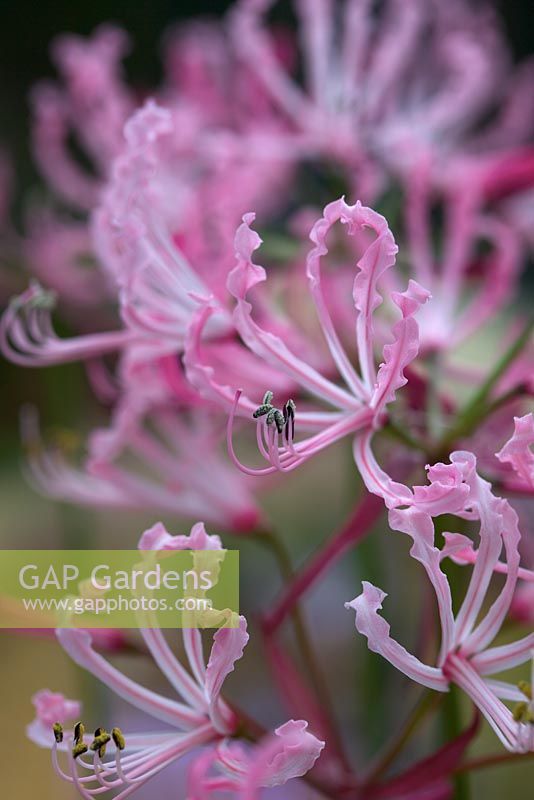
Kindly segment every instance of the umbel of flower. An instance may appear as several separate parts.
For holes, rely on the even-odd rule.
[[[426,495],[419,486],[408,494],[391,481],[388,485],[389,524],[392,529],[408,534],[413,542],[410,553],[423,567],[435,592],[441,626],[441,644],[437,664],[433,667],[422,662],[391,637],[389,625],[378,613],[387,594],[365,580],[362,594],[345,606],[356,611],[356,629],[367,638],[369,648],[383,657],[414,681],[437,691],[447,692],[451,683],[458,685],[481,711],[505,747],[514,752],[534,751],[534,710],[530,683],[517,685],[487,677],[527,662],[534,663],[534,632],[510,644],[491,647],[509,611],[520,570],[518,546],[520,538],[516,513],[507,501],[493,495],[490,484],[477,474],[475,456],[467,452],[456,452],[451,455],[449,482],[444,479],[447,465],[438,465],[443,480],[429,486]],[[464,598],[455,615],[452,609],[451,589],[441,566],[442,558],[473,552],[473,573]],[[479,523],[480,544],[476,553],[468,536],[446,532],[443,550],[436,547],[433,516],[448,512]],[[489,607],[481,614],[494,571],[504,572],[506,577],[503,587]],[[512,710],[502,700],[516,703]],[[392,500],[397,486],[397,501]],[[505,561],[499,561],[503,549]]]
[[[236,266],[229,275],[227,286],[236,303],[233,313],[233,325],[249,350],[267,366],[292,381],[304,397],[311,396],[318,406],[297,411],[291,406],[291,426],[269,425],[277,415],[259,413],[261,407],[237,387],[231,387],[220,380],[201,345],[204,329],[215,309],[209,301],[197,313],[186,342],[184,361],[188,378],[206,397],[225,404],[231,409],[228,430],[229,451],[234,463],[247,474],[264,475],[277,470],[291,471],[316,453],[345,436],[364,430],[374,430],[383,422],[385,407],[394,400],[396,391],[406,383],[404,368],[416,357],[418,350],[418,327],[413,315],[429,299],[429,293],[413,280],[404,293],[392,292],[391,299],[401,313],[401,318],[393,327],[393,341],[383,347],[383,362],[377,367],[374,352],[376,343],[374,313],[383,300],[377,287],[381,277],[394,265],[397,246],[384,217],[359,202],[350,207],[342,198],[325,206],[323,216],[315,223],[310,235],[313,246],[307,258],[307,273],[310,294],[333,363],[344,383],[343,387],[326,376],[296,353],[303,334],[288,322],[284,327],[284,339],[253,318],[253,307],[248,298],[249,292],[266,278],[266,270],[252,261],[252,254],[261,245],[261,238],[250,227],[255,214],[246,214],[235,236]],[[326,237],[337,221],[341,223],[349,236],[370,231],[375,237],[358,261],[353,286],[353,295],[359,372],[354,366],[342,343],[329,310],[321,273],[321,261],[328,252]],[[262,469],[252,469],[241,463],[235,454],[232,439],[233,420],[236,414],[257,418],[257,436],[260,452],[269,465]],[[307,437],[295,443],[293,436],[296,425],[299,431],[311,431]],[[285,436],[280,446],[278,438],[279,432]],[[268,392],[269,405],[273,399]]]
[[[237,628],[220,628],[214,635],[209,660],[205,661],[200,629],[183,629],[182,633],[187,662],[187,668],[175,657],[160,628],[141,628],[140,632],[151,656],[180,699],[171,699],[150,690],[130,679],[93,649],[90,633],[81,630],[63,629],[57,631],[57,639],[73,661],[91,673],[119,696],[157,721],[165,723],[166,729],[143,733],[118,730],[110,725],[110,733],[99,724],[93,736],[86,735],[83,722],[77,722],[72,729],[66,726],[67,721],[80,715],[80,704],[47,691],[38,693],[34,699],[38,718],[28,727],[28,737],[41,746],[51,748],[54,768],[59,776],[76,787],[82,797],[91,798],[104,794],[117,800],[123,800],[176,760],[202,746],[221,744],[236,732],[239,717],[220,696],[224,681],[242,655],[249,638],[245,617],[240,617]],[[273,786],[303,775],[312,767],[325,745],[307,731],[307,722],[291,721],[274,732],[278,746],[277,756],[260,770],[258,786]],[[171,536],[159,522],[144,533],[139,542],[139,550],[221,550],[222,546],[219,536],[208,535],[202,523],[194,525],[189,535]],[[65,753],[67,768],[61,766],[59,754]],[[224,764],[224,757],[217,754],[212,761]]]

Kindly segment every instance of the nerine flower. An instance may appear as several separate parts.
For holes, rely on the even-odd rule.
[[[236,300],[232,320],[235,329],[249,350],[268,366],[292,381],[305,398],[308,394],[320,405],[295,413],[295,404],[288,400],[283,410],[275,406],[272,392],[268,391],[261,404],[242,393],[239,386],[230,386],[215,372],[208,353],[201,348],[204,330],[215,310],[210,301],[198,312],[186,343],[184,362],[188,379],[202,394],[231,408],[228,432],[228,442],[232,460],[246,473],[264,475],[277,470],[290,471],[337,440],[361,430],[372,430],[382,423],[386,406],[394,400],[396,391],[406,383],[404,369],[418,353],[418,329],[414,315],[429,298],[429,293],[414,281],[409,281],[407,291],[392,293],[392,300],[402,317],[393,327],[393,341],[384,346],[382,364],[376,366],[374,314],[383,299],[377,287],[384,273],[394,265],[397,246],[383,216],[357,202],[353,207],[341,199],[327,205],[323,216],[314,225],[310,235],[313,245],[306,261],[310,295],[333,363],[345,385],[333,381],[300,356],[297,349],[303,336],[286,320],[283,339],[276,327],[263,326],[261,317],[254,317],[249,295],[256,286],[266,280],[266,271],[252,261],[253,252],[262,244],[259,235],[250,228],[255,215],[247,214],[236,234],[235,245],[237,264],[228,277],[228,289]],[[370,234],[374,237],[357,263],[353,287],[357,350],[359,367],[357,371],[341,342],[330,312],[322,281],[321,262],[328,252],[326,237],[337,222],[341,222],[349,236]],[[258,447],[269,466],[258,470],[245,467],[235,455],[232,440],[233,419],[236,413],[256,417]],[[297,443],[293,438],[296,423],[300,429],[316,431]],[[265,304],[258,303],[261,313]]]
[[[127,121],[124,130],[124,144],[111,169],[111,176],[93,219],[93,242],[106,283],[120,300],[121,329],[62,340],[54,332],[50,315],[54,304],[52,296],[35,284],[10,304],[2,319],[0,338],[4,354],[17,363],[29,366],[41,366],[79,359],[88,359],[147,341],[163,353],[180,353],[195,311],[208,298],[215,298],[216,311],[205,334],[211,338],[229,337],[232,331],[225,284],[232,265],[232,239],[241,215],[250,204],[264,206],[261,198],[276,195],[275,188],[286,172],[276,168],[277,158],[251,159],[237,141],[218,147],[216,135],[208,133],[201,135],[196,125],[185,126],[179,113],[149,101]],[[238,180],[242,189],[238,194],[231,190]]]
[[[262,85],[293,131],[310,149],[340,158],[359,185],[359,192],[370,198],[380,189],[386,173],[402,173],[430,153],[436,156],[437,178],[447,180],[447,167],[460,156],[495,152],[527,141],[532,132],[531,116],[524,109],[532,107],[533,68],[530,61],[513,70],[497,20],[489,7],[476,7],[460,0],[445,4],[420,0],[390,0],[377,12],[376,2],[299,0],[294,3],[301,57],[288,67],[277,58],[273,37],[265,19],[275,0],[240,0],[231,11],[230,27],[236,52]],[[497,102],[501,104],[501,114],[489,122],[485,121]],[[299,65],[302,82],[296,77]]]
[[[423,159],[409,171],[403,182],[405,193],[404,213],[407,249],[409,254],[411,274],[431,291],[434,302],[423,310],[419,318],[422,351],[450,354],[466,339],[475,333],[510,303],[516,290],[523,253],[519,236],[512,224],[485,209],[481,180],[477,178],[476,170],[463,165],[463,171],[472,174],[472,180],[467,187],[462,180],[453,181],[437,195],[433,186],[431,158]],[[432,221],[432,208],[438,198],[443,202],[443,224],[441,253],[437,254]],[[485,247],[484,254],[479,253],[482,242]]]
[[[87,454],[80,467],[73,463],[64,450],[54,442],[43,444],[35,414],[31,409],[26,409],[22,421],[22,435],[25,446],[30,481],[44,494],[68,502],[99,507],[162,510],[192,519],[202,514],[211,522],[221,527],[238,532],[251,530],[259,524],[261,513],[245,478],[233,469],[221,449],[221,442],[224,438],[224,419],[218,411],[197,399],[184,381],[179,386],[180,373],[174,369],[169,379],[161,360],[148,358],[146,351],[137,352],[133,348],[125,353],[121,365],[120,396],[112,415],[109,427],[93,430],[87,440]]]
[[[120,62],[129,49],[127,35],[116,26],[102,25],[88,38],[72,35],[61,36],[53,43],[52,56],[61,74],[62,83],[44,83],[36,87],[33,94],[34,125],[32,131],[34,156],[41,172],[55,192],[79,209],[90,210],[97,202],[102,180],[106,179],[111,161],[120,149],[124,123],[134,107],[133,97],[122,78]],[[69,150],[68,141],[72,133],[86,152],[97,174],[96,178],[75,160]]]
[[[423,566],[435,592],[441,628],[441,644],[436,666],[431,666],[422,662],[390,636],[390,626],[379,614],[386,593],[365,580],[362,594],[345,606],[356,611],[356,629],[367,638],[369,648],[381,655],[411,679],[429,688],[445,693],[453,682],[466,692],[485,717],[505,747],[511,751],[524,752],[534,750],[534,707],[532,703],[532,686],[527,681],[515,686],[505,681],[488,677],[517,665],[534,660],[534,633],[510,644],[491,646],[508,613],[519,574],[519,534],[517,516],[508,502],[492,493],[490,484],[477,474],[475,457],[466,451],[451,454],[451,465],[461,470],[466,491],[462,506],[458,508],[458,492],[451,492],[453,501],[429,512],[415,503],[411,506],[401,497],[390,505],[389,522],[392,529],[408,534],[413,542],[410,553]],[[462,603],[455,615],[452,609],[451,587],[441,567],[442,558],[472,550],[471,540],[462,534],[446,533],[443,550],[436,547],[433,514],[452,513],[479,523],[479,543],[471,579]],[[504,586],[488,608],[483,608],[494,571],[506,572]],[[512,711],[503,700],[516,702]],[[505,562],[498,562],[503,549]]]
[[[495,456],[504,464],[509,464],[515,473],[517,480],[517,485],[523,488],[534,490],[534,453],[531,449],[534,445],[534,415],[530,413],[520,417],[514,417],[514,433]]]
[[[246,747],[238,743],[221,742],[217,747],[199,757],[191,768],[188,784],[188,796],[193,800],[209,800],[220,793],[232,792],[232,796],[244,800],[258,800],[262,787],[273,787],[285,784],[289,779],[305,775],[314,764],[324,745],[307,731],[307,722],[290,720],[265,737],[254,747]]]
[[[249,638],[245,618],[240,616],[237,627],[220,629],[214,634],[209,659],[205,661],[200,629],[183,629],[182,633],[187,662],[187,669],[174,655],[161,630],[157,628],[141,628],[140,632],[149,651],[180,699],[171,699],[147,689],[126,676],[94,650],[89,632],[73,629],[57,630],[58,640],[73,661],[94,675],[119,696],[159,722],[165,723],[166,728],[145,733],[124,732],[115,727],[109,732],[101,726],[96,729],[94,736],[87,735],[81,721],[68,730],[64,723],[80,715],[80,704],[48,692],[40,692],[34,699],[38,718],[27,728],[29,737],[40,746],[51,748],[54,767],[59,776],[76,787],[82,797],[89,798],[108,793],[117,800],[127,798],[162,770],[189,752],[208,744],[221,744],[236,731],[238,716],[220,696],[224,681],[242,655]],[[306,723],[291,721],[282,727],[282,751],[262,773],[260,786],[284,783],[291,778],[302,775],[312,767],[325,745],[306,731]],[[208,535],[202,523],[194,525],[189,536],[171,536],[159,522],[143,534],[139,543],[140,550],[217,550],[222,548],[220,537]],[[59,753],[66,754],[67,768],[61,767]],[[106,758],[106,750],[113,747],[115,756]]]

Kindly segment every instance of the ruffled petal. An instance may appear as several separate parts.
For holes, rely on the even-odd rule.
[[[416,509],[412,508],[403,510],[394,509],[389,512],[389,523],[392,528],[408,534],[414,540],[409,554],[422,564],[431,582],[435,592],[438,604],[441,627],[441,643],[439,665],[442,665],[451,647],[454,630],[454,621],[450,588],[447,577],[442,571],[440,566],[441,556],[440,551],[435,545],[435,538],[434,525],[431,516]]]
[[[534,452],[530,449],[534,444],[534,415],[530,413],[520,417],[514,417],[514,433],[497,454],[495,455],[501,462],[510,464],[519,477],[529,486],[534,488]]]
[[[419,328],[413,316],[421,306],[430,298],[430,294],[414,281],[410,279],[408,288],[404,293],[392,293],[393,302],[401,309],[402,319],[395,324],[393,328],[394,341],[384,346],[383,355],[384,359],[377,372],[375,389],[371,401],[371,406],[378,414],[386,405],[394,400],[396,391],[407,383],[407,379],[403,371],[419,353]]]
[[[409,678],[429,688],[441,691],[448,691],[448,682],[441,669],[425,665],[396,641],[390,637],[390,625],[377,613],[382,607],[382,601],[387,595],[381,590],[367,581],[362,582],[363,591],[361,595],[345,605],[347,609],[352,608],[356,613],[356,630],[367,638],[369,649],[381,655]]]

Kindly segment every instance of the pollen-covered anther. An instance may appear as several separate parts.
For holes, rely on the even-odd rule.
[[[43,289],[30,300],[30,307],[48,310],[53,310],[56,304],[57,297],[55,292]]]
[[[98,727],[95,731],[93,740],[90,746],[90,749],[95,752],[98,752],[99,757],[102,758],[105,756],[106,746],[111,739],[111,735],[102,727]]]
[[[253,413],[253,417],[257,419],[262,416],[267,415],[273,410],[272,402],[274,395],[272,391],[269,390],[265,392],[262,403]]]
[[[84,741],[85,727],[82,721],[78,721],[74,727],[73,736],[74,743],[72,749],[72,757],[75,759],[84,754],[88,751],[88,747]]]
[[[53,726],[53,732],[55,740],[58,744],[62,742],[64,737],[63,728],[63,727],[59,722],[55,722]]]
[[[285,421],[283,413],[277,408],[272,408],[268,413],[266,419],[266,424],[269,425],[275,424],[277,430],[280,435],[283,431],[285,426]]]
[[[83,742],[83,738],[85,733],[85,727],[82,721],[78,721],[74,728],[73,735],[74,741],[77,745],[78,743]]]
[[[125,739],[123,734],[120,728],[114,727],[111,732],[111,736],[117,749],[121,751],[125,749]]]
[[[514,721],[519,722],[523,721],[525,715],[528,709],[528,703],[522,701],[515,704],[512,714]]]
[[[257,419],[263,416],[266,416],[266,423],[268,426],[275,425],[279,435],[285,431],[289,439],[289,428],[291,428],[293,436],[294,430],[294,418],[296,406],[293,400],[288,400],[282,411],[271,404],[275,394],[269,390],[265,394],[262,403],[253,413],[253,418]]]
[[[523,695],[531,702],[533,698],[532,686],[528,681],[522,680],[517,685],[518,688]]]
[[[72,749],[72,756],[75,760],[80,756],[85,754],[88,750],[88,746],[83,742],[81,742],[74,745]]]

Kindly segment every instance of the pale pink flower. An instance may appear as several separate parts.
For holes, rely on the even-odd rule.
[[[517,484],[528,489],[534,489],[534,453],[531,449],[534,445],[534,416],[531,412],[521,417],[514,417],[514,434],[495,456],[504,464],[509,464],[517,476]]]
[[[213,298],[214,311],[206,335],[210,338],[227,336],[233,333],[225,282],[233,263],[232,239],[241,215],[250,204],[265,207],[260,197],[277,196],[276,187],[285,176],[285,168],[277,169],[274,158],[252,159],[237,141],[220,146],[218,137],[198,131],[199,120],[183,120],[180,114],[149,101],[128,120],[124,130],[124,145],[113,165],[112,174],[93,220],[93,243],[105,274],[104,281],[119,298],[123,329],[62,340],[54,334],[50,317],[51,297],[34,285],[10,305],[3,317],[0,335],[4,354],[18,363],[35,366],[93,357],[147,341],[165,353],[180,352],[195,312],[207,298]],[[240,193],[234,191],[236,180],[240,185]]]
[[[406,196],[405,200],[406,242],[410,260],[410,273],[431,292],[434,302],[423,310],[419,318],[421,334],[421,350],[429,352],[443,352],[445,356],[450,355],[466,339],[471,336],[509,305],[517,290],[523,251],[518,234],[512,225],[484,209],[481,182],[465,164],[457,180],[440,195],[436,195],[432,183],[431,160],[422,158],[409,172],[404,181]],[[438,198],[442,200],[444,217],[442,250],[439,258],[435,250],[431,208]],[[482,241],[486,244],[486,251],[482,257],[476,253]],[[463,182],[466,172],[472,175],[472,182],[466,187]]]
[[[205,800],[217,796],[219,792],[232,792],[232,796],[246,800],[258,800],[262,787],[273,787],[286,784],[289,780],[303,776],[311,769],[324,747],[324,743],[308,732],[307,722],[291,720],[276,729],[253,747],[245,747],[238,743],[221,742],[214,751],[209,751],[198,758],[191,768],[188,789],[188,799],[193,800]],[[209,774],[211,769],[216,774]]]
[[[35,708],[36,715],[36,719],[34,723],[34,728],[40,727],[48,733],[55,722],[63,724],[72,719],[79,717],[81,710],[81,704],[77,701],[67,699],[60,693],[55,693],[45,689],[38,692],[33,696],[32,701]]]
[[[403,173],[429,152],[436,157],[437,179],[447,180],[447,168],[459,155],[489,153],[524,142],[532,133],[532,104],[533,66],[530,61],[513,70],[499,26],[491,8],[458,0],[445,4],[432,0],[390,0],[377,10],[375,2],[304,0],[295,2],[303,79],[301,84],[276,56],[273,40],[265,19],[275,0],[240,0],[231,11],[230,23],[235,49],[250,71],[255,74],[305,147],[340,159],[359,182],[359,192],[371,200],[381,186],[385,173]],[[501,104],[501,112],[493,122],[482,124],[497,102]]]
[[[117,27],[102,24],[89,39],[70,34],[57,37],[52,47],[52,56],[61,75],[62,83],[43,83],[35,88],[33,94],[34,117],[33,138],[34,155],[39,168],[49,184],[59,196],[81,209],[90,209],[97,200],[101,182],[107,175],[111,161],[121,147],[123,124],[133,109],[133,98],[123,82],[120,63],[129,49],[127,35]],[[68,137],[73,134],[90,159],[96,172],[96,177],[86,170],[73,158],[68,145]]]
[[[534,633],[508,645],[490,646],[502,626],[510,607],[518,577],[519,567],[518,545],[520,538],[516,514],[507,501],[492,494],[490,484],[477,475],[475,457],[466,451],[451,454],[451,464],[461,468],[468,491],[462,508],[458,508],[456,491],[451,495],[454,499],[449,508],[445,505],[429,512],[415,503],[410,508],[402,496],[390,511],[389,520],[392,529],[407,533],[413,541],[411,555],[422,564],[435,591],[441,627],[441,644],[436,666],[427,665],[406,651],[398,642],[391,638],[389,625],[378,613],[386,593],[367,582],[363,582],[363,593],[345,606],[356,611],[356,629],[367,638],[370,649],[380,654],[411,679],[437,691],[447,692],[451,681],[463,689],[483,714],[505,747],[512,751],[523,752],[534,750],[534,727],[531,721],[533,706],[523,690],[507,682],[486,677],[534,659]],[[432,515],[447,512],[479,522],[480,545],[475,558],[473,573],[463,601],[455,615],[452,610],[451,588],[439,564],[443,558],[468,549],[471,543],[467,537],[457,534],[445,534],[446,543],[441,552],[436,545]],[[482,610],[494,570],[499,569],[499,557],[504,547],[505,559],[502,569],[506,574],[504,585],[487,610]],[[502,700],[526,704],[511,711]]]
[[[62,302],[61,313],[79,328],[82,320],[86,328],[90,319],[93,328],[95,324],[95,315],[105,317],[102,308],[107,303],[110,307],[107,314],[111,317],[111,303],[113,298],[111,281],[102,281],[102,275],[95,262],[89,232],[86,223],[60,216],[47,209],[39,209],[29,214],[27,222],[27,234],[22,243],[22,252],[32,275],[50,290],[56,291]]]
[[[90,747],[93,737],[86,736],[76,741],[76,729],[63,731],[56,738],[50,726],[79,714],[79,705],[57,698],[53,703],[49,695],[38,695],[38,719],[27,728],[29,737],[42,747],[51,747],[54,767],[60,777],[73,784],[85,799],[109,792],[116,800],[128,797],[166,767],[186,754],[203,745],[220,743],[236,732],[238,716],[220,696],[223,683],[242,655],[249,638],[245,618],[240,616],[237,627],[220,629],[214,635],[208,661],[204,656],[200,629],[183,629],[182,634],[188,669],[175,656],[159,628],[140,628],[141,635],[156,663],[180,698],[175,700],[149,690],[127,677],[93,649],[89,632],[72,629],[57,630],[58,640],[73,661],[94,675],[119,696],[159,722],[165,723],[166,728],[147,733],[120,732],[114,736],[115,757],[107,760],[97,746],[91,758],[82,753],[76,758],[71,751],[74,745],[83,743]],[[298,728],[301,735],[292,737],[289,743],[294,752],[282,751],[278,758],[276,777],[280,783],[313,767],[324,745],[305,731],[306,722],[290,722],[288,733]],[[220,537],[208,535],[202,523],[194,525],[189,536],[169,534],[160,522],[143,534],[139,543],[140,550],[218,550],[222,548]],[[62,751],[67,753],[68,772],[60,766],[58,755]],[[274,778],[273,772],[264,775],[265,786]],[[84,770],[80,775],[78,765]]]
[[[71,461],[58,445],[43,443],[35,416],[28,408],[23,418],[22,435],[26,447],[28,479],[37,490],[49,497],[76,504],[107,508],[163,511],[192,519],[202,515],[213,524],[240,533],[252,530],[261,523],[262,514],[245,477],[235,471],[221,450],[221,441],[224,437],[224,421],[207,408],[185,408],[179,411],[172,405],[157,405],[144,409],[131,394],[125,394],[114,413],[110,428],[93,430],[87,442],[87,454],[81,466]]]
[[[341,386],[320,372],[299,354],[302,335],[289,320],[279,320],[274,314],[265,318],[265,303],[257,303],[261,316],[252,317],[253,307],[248,297],[251,290],[266,279],[266,270],[252,262],[253,252],[262,244],[259,235],[250,228],[254,215],[246,214],[235,238],[236,266],[229,275],[228,288],[236,302],[232,319],[235,329],[249,350],[259,359],[295,384],[302,393],[311,395],[320,406],[296,412],[299,430],[319,431],[298,442],[293,442],[295,417],[287,405],[277,421],[266,411],[273,399],[269,390],[262,405],[243,394],[239,385],[229,386],[224,375],[217,377],[208,354],[201,345],[205,329],[216,309],[210,301],[198,312],[186,343],[184,362],[188,379],[202,394],[231,408],[228,435],[229,448],[233,461],[246,473],[264,475],[278,470],[291,471],[316,453],[343,437],[363,429],[372,430],[383,422],[385,407],[394,400],[396,391],[406,383],[404,369],[416,357],[418,350],[418,328],[414,316],[430,295],[414,281],[410,281],[407,291],[391,295],[402,317],[392,328],[393,341],[383,347],[383,363],[378,366],[375,361],[374,313],[383,299],[377,287],[383,274],[394,265],[397,247],[384,217],[357,202],[353,207],[341,199],[326,206],[323,216],[315,224],[310,235],[313,245],[306,262],[309,290],[332,361],[345,384]],[[337,222],[341,222],[349,236],[371,233],[374,237],[359,259],[353,285],[353,293],[359,373],[355,368],[341,342],[330,313],[322,282],[321,261],[328,252],[326,237]],[[258,470],[245,467],[235,456],[232,441],[233,420],[236,412],[248,417],[255,415],[259,450],[270,466]]]

